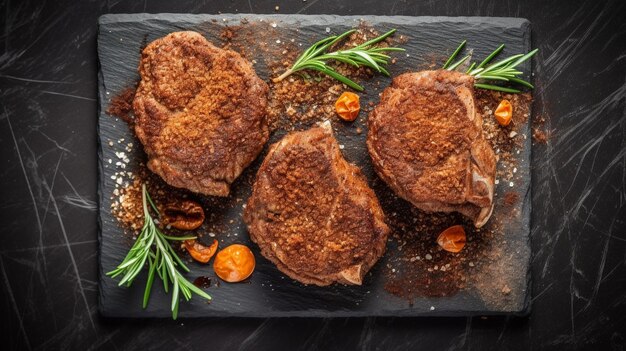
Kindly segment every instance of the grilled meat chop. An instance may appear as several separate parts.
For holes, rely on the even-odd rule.
[[[230,185],[256,157],[267,140],[269,132],[265,115],[268,87],[255,73],[250,63],[234,51],[217,48],[198,33],[189,31],[172,33],[151,43],[143,50],[139,70],[141,79],[133,104],[136,117],[135,130],[149,158],[148,167],[171,185],[207,195],[228,196]]]
[[[342,156],[329,123],[325,122],[321,127],[315,127],[306,131],[290,133],[272,146],[258,172],[252,195],[247,204],[244,215],[252,240],[258,244],[263,255],[288,276],[303,283],[324,286],[335,282],[360,285],[364,275],[384,253],[389,230],[384,221],[384,215],[376,197],[357,167],[347,162]]]
[[[392,85],[383,92],[380,102],[369,117],[367,143],[368,149],[378,175],[400,196],[422,210],[434,212],[459,212],[473,220],[476,227],[482,227],[490,217],[493,207],[494,182],[496,163],[494,152],[482,134],[482,118],[476,113],[473,89],[473,77],[455,72],[439,70],[403,74],[394,79]]]

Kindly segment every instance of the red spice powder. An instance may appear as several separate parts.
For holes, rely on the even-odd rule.
[[[135,94],[136,88],[134,87],[128,87],[112,98],[106,112],[109,115],[118,117],[122,119],[126,122],[130,124],[133,122],[133,102]]]
[[[514,205],[518,202],[519,198],[519,194],[516,192],[508,192],[504,194],[504,203],[509,206],[513,206]]]

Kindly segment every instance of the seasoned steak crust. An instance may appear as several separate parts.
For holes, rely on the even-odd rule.
[[[483,136],[481,116],[475,112],[473,88],[473,77],[455,72],[439,70],[403,74],[394,79],[392,85],[383,92],[380,103],[375,107],[368,120],[367,146],[377,173],[397,194],[422,210],[437,212],[459,212],[472,219],[477,227],[484,225],[490,217],[493,207],[493,193],[496,165],[495,154]]]
[[[230,185],[257,156],[267,141],[269,133],[266,118],[266,110],[268,87],[255,73],[250,63],[234,51],[217,48],[198,33],[187,31],[172,33],[149,44],[142,52],[139,70],[141,78],[133,104],[136,117],[135,131],[149,158],[148,167],[171,185],[207,195],[228,196]]]
[[[288,276],[303,283],[324,286],[335,282],[361,285],[364,275],[384,253],[389,229],[384,222],[384,215],[376,197],[358,168],[343,158],[328,121],[321,126],[304,131],[291,133],[272,146],[257,174],[252,193],[245,210],[244,215],[252,240],[258,244],[263,255]]]

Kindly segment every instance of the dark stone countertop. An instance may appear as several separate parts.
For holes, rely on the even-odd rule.
[[[61,1],[49,2],[4,0],[0,4],[0,215],[3,224],[0,239],[0,300],[3,349],[228,349],[363,349],[367,350],[420,349],[572,349],[623,350],[626,345],[626,194],[626,7],[624,1],[516,2],[490,0],[478,1],[299,1],[208,1],[174,5],[169,1]],[[102,318],[98,312],[97,178],[96,137],[98,63],[96,53],[97,18],[104,13],[133,13],[137,12],[331,14],[347,15],[470,16],[526,17],[532,23],[532,46],[541,49],[534,62],[536,88],[533,109],[535,127],[548,132],[547,142],[533,143],[532,283],[532,311],[529,317],[416,318],[256,319],[123,320]]]

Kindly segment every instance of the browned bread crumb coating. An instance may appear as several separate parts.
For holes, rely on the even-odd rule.
[[[364,275],[384,253],[389,230],[384,221],[384,215],[374,193],[368,186],[364,177],[356,166],[348,163],[342,156],[328,122],[322,125],[302,132],[292,132],[272,146],[260,169],[244,214],[252,240],[258,244],[263,255],[275,264],[279,269],[290,277],[303,283],[323,286],[336,282],[361,285]]]
[[[422,210],[437,212],[457,211],[472,219],[477,227],[484,225],[491,215],[496,164],[494,152],[483,136],[481,116],[476,113],[473,89],[473,77],[456,72],[441,70],[402,74],[394,79],[392,85],[383,92],[380,102],[369,117],[367,145],[377,173],[397,194]]]
[[[171,185],[207,195],[228,196],[231,184],[258,155],[268,138],[266,111],[268,87],[254,72],[251,64],[234,51],[217,48],[198,33],[186,31],[172,33],[151,43],[143,50],[139,68],[141,79],[133,104],[136,117],[135,130],[149,158],[148,167]]]

